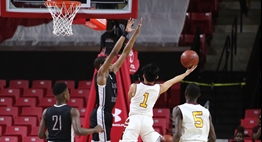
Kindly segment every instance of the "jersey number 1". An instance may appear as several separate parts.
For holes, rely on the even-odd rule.
[[[61,130],[62,128],[61,119],[61,115],[57,116],[59,115],[53,115],[52,117],[52,121],[54,121],[53,129],[51,130]]]
[[[147,108],[147,102],[149,93],[146,92],[144,95],[144,98],[142,103],[140,103],[140,107]]]

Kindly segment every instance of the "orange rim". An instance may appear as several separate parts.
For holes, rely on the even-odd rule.
[[[44,3],[48,6],[52,6],[50,7],[56,6],[61,7],[62,4],[66,4],[64,5],[69,6],[73,4],[73,7],[80,6],[81,4],[81,2],[77,1],[47,1]]]

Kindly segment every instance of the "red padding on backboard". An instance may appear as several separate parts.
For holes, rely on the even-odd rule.
[[[73,23],[74,24],[82,24],[88,27],[89,28],[93,29],[94,30],[106,30],[107,22],[107,20],[105,19],[91,19],[87,21],[85,20],[87,19],[82,18],[78,18],[74,20]]]
[[[86,21],[85,26],[86,26],[94,30],[106,30],[107,22],[107,20],[105,19],[91,19],[88,21]]]

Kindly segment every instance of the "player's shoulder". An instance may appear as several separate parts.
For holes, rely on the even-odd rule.
[[[80,114],[78,109],[76,108],[71,107],[70,114],[72,116],[79,116]]]
[[[79,114],[79,110],[77,108],[71,107],[70,110],[70,112],[78,112]]]
[[[182,114],[181,113],[181,111],[179,106],[181,106],[179,105],[177,106],[175,106],[172,111],[172,113],[174,116]]]
[[[53,110],[51,109],[55,106],[50,106],[46,108],[43,110],[43,113],[45,113],[49,110]]]

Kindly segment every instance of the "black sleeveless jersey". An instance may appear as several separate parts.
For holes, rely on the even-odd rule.
[[[74,134],[72,129],[71,131],[71,114],[70,116],[71,107],[67,105],[61,105],[59,106],[55,106],[49,107],[46,111],[46,120],[45,118],[47,128],[48,130],[48,136],[47,140],[49,141],[56,142],[71,142],[73,138]]]
[[[116,102],[117,96],[117,91],[116,74],[114,72],[110,72],[108,76],[107,81],[105,86],[101,86],[97,84],[97,80],[95,79],[96,89],[96,104],[98,108],[100,106],[104,108],[104,111],[111,113],[112,113],[112,109],[114,108]],[[97,74],[96,73],[95,78],[96,78],[97,78]]]

